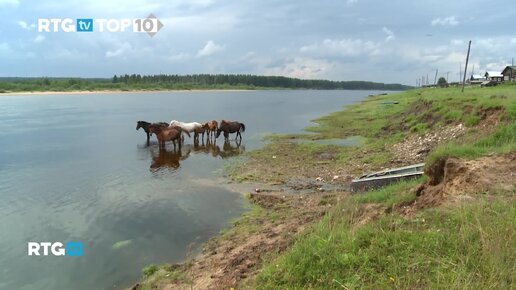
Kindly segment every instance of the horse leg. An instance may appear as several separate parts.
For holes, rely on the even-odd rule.
[[[150,142],[150,136],[149,132],[146,132],[147,138],[147,146],[149,146]]]

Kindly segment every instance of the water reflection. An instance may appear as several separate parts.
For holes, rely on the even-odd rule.
[[[245,146],[241,144],[241,141],[232,142],[228,141],[223,143],[222,150],[215,142],[208,138],[205,143],[203,139],[201,142],[194,142],[193,150],[197,153],[202,153],[216,157],[220,157],[223,159],[230,157],[237,156],[245,151]]]
[[[193,154],[203,154],[211,156],[215,158],[220,158],[224,159],[242,154],[245,150],[245,145],[238,141],[233,141],[223,142],[222,148],[215,142],[209,139],[205,140],[196,141],[192,144],[183,144],[182,146],[175,149],[169,148],[159,149],[156,143],[150,142],[151,145],[147,147],[150,152],[152,161],[149,169],[153,172],[163,169],[173,170],[174,171],[180,168],[181,162],[185,160]]]
[[[178,169],[180,166],[180,161],[184,160],[189,157],[192,150],[192,145],[184,145],[176,149],[178,150],[171,150],[151,148],[152,162],[149,169],[153,172],[163,168],[166,168],[174,170]]]

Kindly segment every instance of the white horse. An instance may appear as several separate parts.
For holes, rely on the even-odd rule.
[[[186,123],[175,120],[172,120],[169,125],[170,127],[173,126],[178,126],[182,128],[183,130],[191,133],[192,131],[194,134],[194,140],[198,138],[199,134],[202,134],[202,138],[204,139],[205,128],[201,123],[195,122]]]

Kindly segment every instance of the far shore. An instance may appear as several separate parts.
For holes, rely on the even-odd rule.
[[[255,91],[255,89],[192,89],[190,90],[183,89],[179,90],[110,90],[76,91],[35,91],[13,92],[8,92],[0,93],[0,96],[5,96],[28,95],[62,95],[69,94],[67,95],[88,94],[95,94],[118,93],[144,93],[167,92],[236,92],[251,91]]]

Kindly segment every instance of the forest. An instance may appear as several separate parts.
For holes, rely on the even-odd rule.
[[[0,78],[0,93],[19,92],[72,91],[85,91],[118,90],[124,91],[145,90],[176,90],[207,89],[319,89],[376,90],[404,90],[412,88],[401,84],[389,84],[365,81],[338,81],[292,78],[281,76],[263,76],[243,74],[203,74],[181,75],[167,75],[163,74],[157,75],[123,74],[125,75],[115,75],[111,78],[52,78],[48,77],[32,78]]]

